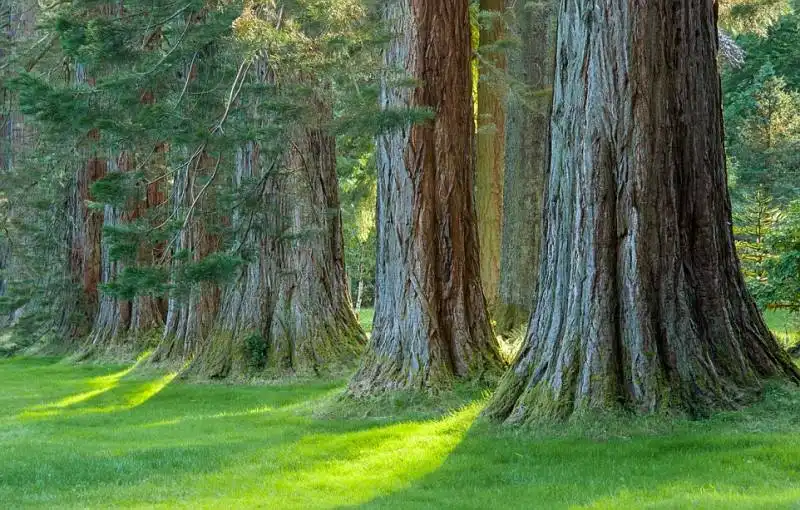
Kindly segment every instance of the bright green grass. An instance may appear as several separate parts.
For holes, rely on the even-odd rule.
[[[769,310],[763,313],[765,320],[769,328],[773,331],[780,342],[786,347],[792,347],[800,343],[800,316],[793,314],[787,310]]]
[[[800,508],[800,394],[774,389],[765,402],[740,413],[722,414],[703,422],[638,422],[617,428],[608,424],[579,431],[519,432],[473,423],[482,405],[480,400],[439,418],[405,422],[382,419],[322,419],[315,411],[341,389],[341,383],[315,382],[253,387],[178,383],[169,374],[133,371],[126,367],[66,365],[55,360],[0,360],[0,508],[224,508],[308,509],[357,508],[406,509],[471,508],[475,509],[574,508]]]
[[[362,328],[366,333],[371,333],[373,324],[374,314],[374,308],[362,308],[360,312],[359,321]]]

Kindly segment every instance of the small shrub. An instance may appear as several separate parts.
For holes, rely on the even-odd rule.
[[[260,334],[253,334],[245,338],[244,344],[246,361],[249,367],[255,370],[263,369],[266,365],[267,359],[267,345],[265,340]]]

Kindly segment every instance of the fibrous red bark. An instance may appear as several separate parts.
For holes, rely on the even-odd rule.
[[[380,99],[383,109],[431,108],[436,119],[390,132],[378,138],[378,245],[375,322],[371,340],[359,370],[350,383],[350,393],[357,396],[389,390],[432,390],[449,384],[456,378],[475,378],[499,372],[503,364],[487,318],[486,305],[481,286],[475,214],[473,203],[473,118],[470,58],[471,52],[468,0],[445,0],[441,1],[403,0],[386,4],[385,15],[394,37],[384,57],[388,68],[403,67],[418,83],[415,89],[385,80]]]
[[[184,223],[173,242],[173,253],[187,253],[191,263],[196,263],[218,250],[219,238],[209,232],[203,213],[214,193],[212,188],[215,169],[220,163],[201,149],[196,152],[187,164],[182,165],[175,174],[172,189],[171,203],[174,210],[174,217],[183,219]],[[199,352],[216,319],[220,298],[220,289],[214,282],[177,282],[178,286],[186,285],[185,291],[170,297],[162,340],[151,358],[151,362],[184,362]],[[188,261],[175,261],[176,266]]]

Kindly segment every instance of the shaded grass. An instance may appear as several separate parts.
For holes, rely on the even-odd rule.
[[[282,509],[367,508],[401,509],[458,508],[798,508],[800,504],[800,393],[773,387],[764,402],[740,413],[724,413],[699,422],[654,419],[597,423],[521,431],[499,428],[476,420],[484,401],[467,388],[429,403],[401,395],[362,411],[354,402],[349,417],[328,418],[318,410],[335,401],[344,381],[244,386],[177,383],[164,373],[119,366],[66,365],[55,359],[0,359],[0,499],[2,508],[259,508]],[[439,415],[424,414],[432,403]]]

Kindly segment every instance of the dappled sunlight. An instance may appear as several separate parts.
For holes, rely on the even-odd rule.
[[[437,470],[464,437],[483,407],[483,402],[470,405],[455,413],[435,421],[402,423],[338,434],[311,434],[289,447],[281,457],[279,472],[270,477],[268,472],[258,473],[258,466],[252,466],[244,474],[238,466],[235,471],[216,473],[199,484],[213,486],[216,478],[235,479],[237,484],[236,499],[229,502],[238,507],[260,506],[265,508],[298,509],[314,508],[321,509],[360,504],[408,487],[415,481]],[[198,497],[198,506],[213,506],[221,504],[216,495],[205,501],[202,492]],[[271,471],[275,466],[262,466],[262,470]]]
[[[226,411],[210,414],[196,414],[188,415],[177,418],[168,419],[142,425],[141,428],[149,428],[178,425],[185,422],[194,421],[250,417],[263,415],[275,412],[293,412],[297,413],[305,411],[310,411],[315,405],[341,393],[342,388],[337,387],[318,396],[309,398],[301,401],[280,406],[266,405],[240,411]]]
[[[113,374],[105,376],[99,376],[91,379],[87,382],[94,389],[81,393],[69,396],[55,402],[34,407],[32,411],[55,409],[61,409],[75,405],[107,392],[117,387],[121,379],[133,371],[137,365],[133,366]]]
[[[61,399],[55,402],[38,406],[22,412],[18,418],[29,419],[68,416],[76,416],[101,413],[109,413],[130,410],[142,405],[158,394],[165,388],[179,375],[180,371],[171,372],[154,380],[146,380],[132,391],[126,393],[120,404],[86,407],[79,407],[79,405],[115,390],[119,390],[122,379],[134,371],[148,355],[143,355],[130,367],[115,373],[90,379],[88,383],[93,389]]]
[[[766,405],[701,422],[671,422],[663,429],[643,423],[630,434],[521,433],[474,423],[484,404],[481,400],[438,419],[394,422],[381,418],[330,418],[325,404],[342,391],[342,383],[313,381],[257,386],[177,384],[176,373],[108,371],[73,366],[72,377],[62,364],[32,377],[0,367],[0,376],[38,395],[58,395],[49,408],[38,411],[75,419],[36,420],[15,418],[0,428],[4,454],[0,459],[0,501],[10,508],[35,507],[88,508],[115,507],[138,508],[239,508],[322,509],[345,508],[399,510],[450,508],[791,508],[800,498],[796,461],[800,446],[795,410],[800,403],[800,393],[775,390]],[[105,393],[82,399],[84,393],[103,389],[115,385]],[[398,408],[399,416],[411,416],[405,408]]]
[[[55,416],[60,414],[60,410],[85,402],[91,399],[108,392],[117,387],[122,379],[135,370],[148,355],[147,353],[139,357],[133,365],[118,372],[102,376],[93,377],[86,382],[91,389],[87,391],[65,397],[57,401],[45,404],[35,406],[21,413],[19,417],[26,418]]]

